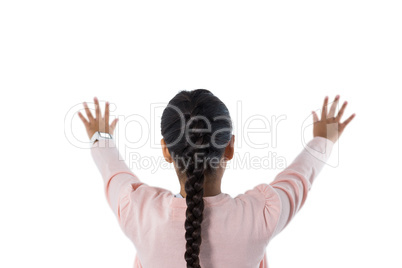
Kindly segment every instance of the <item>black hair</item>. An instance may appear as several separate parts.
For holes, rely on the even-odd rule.
[[[178,170],[186,174],[185,188],[186,194],[186,202],[187,206],[186,213],[185,227],[186,251],[184,255],[188,268],[201,268],[199,258],[201,241],[201,224],[203,220],[204,200],[203,202],[204,188],[204,175],[214,175],[227,146],[231,139],[232,135],[232,124],[229,112],[225,104],[208,90],[204,89],[197,89],[191,91],[183,90],[176,94],[170,101],[167,107],[164,109],[161,120],[161,133],[166,143],[169,152],[177,165]]]

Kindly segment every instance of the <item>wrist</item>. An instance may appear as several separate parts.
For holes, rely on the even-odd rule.
[[[337,138],[331,137],[320,135],[315,135],[314,138],[318,137],[327,139],[328,140],[332,142],[333,143],[335,143],[337,140]]]

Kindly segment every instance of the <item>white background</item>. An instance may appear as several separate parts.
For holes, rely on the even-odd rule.
[[[342,135],[330,159],[336,166],[325,166],[315,182],[305,205],[290,225],[267,246],[269,266],[273,268],[306,267],[401,267],[401,175],[400,171],[401,133],[400,100],[402,64],[401,9],[398,1],[348,1],[127,1],[1,1],[0,7],[0,77],[2,129],[0,133],[1,145],[0,228],[0,267],[132,267],[135,249],[119,228],[118,224],[105,199],[102,179],[87,149],[74,147],[65,132],[73,133],[78,140],[87,141],[85,129],[77,115],[70,113],[86,100],[92,109],[93,96],[97,96],[103,105],[106,100],[116,105],[112,116],[141,115],[150,123],[151,103],[166,103],[181,89],[208,88],[229,107],[236,130],[241,128],[237,106],[241,101],[243,119],[255,115],[274,116],[286,115],[286,119],[277,124],[277,148],[254,149],[245,143],[235,148],[238,157],[247,152],[262,156],[272,151],[285,158],[288,165],[303,148],[302,138],[307,141],[312,138],[312,128],[303,135],[304,123],[312,123],[311,111],[320,109],[326,94],[332,101],[336,94],[349,102],[343,119],[356,112],[355,117]],[[280,169],[228,169],[223,177],[222,190],[234,197],[262,182],[271,182]],[[178,192],[179,184],[174,169],[161,170],[139,169],[134,171],[145,183]],[[144,135],[160,140],[160,121],[156,121],[155,129],[142,129],[137,123],[118,130],[133,141]],[[134,151],[144,156],[162,157],[161,150],[149,142]],[[253,134],[255,143],[270,142],[271,133]]]

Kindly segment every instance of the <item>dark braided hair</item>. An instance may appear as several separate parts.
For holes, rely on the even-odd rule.
[[[199,259],[201,240],[201,224],[203,220],[204,200],[203,202],[204,188],[204,175],[214,176],[227,146],[231,139],[232,135],[232,124],[229,112],[225,104],[208,90],[204,89],[197,89],[191,91],[183,90],[175,95],[163,112],[161,120],[161,133],[166,143],[168,149],[179,171],[186,174],[185,190],[186,192],[186,202],[187,206],[186,213],[185,227],[186,251],[184,255],[188,268],[201,268]]]

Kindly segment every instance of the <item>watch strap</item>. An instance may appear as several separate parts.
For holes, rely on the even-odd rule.
[[[93,144],[96,140],[105,139],[111,139],[113,138],[111,134],[103,132],[98,131],[94,133],[91,139],[91,143]]]

